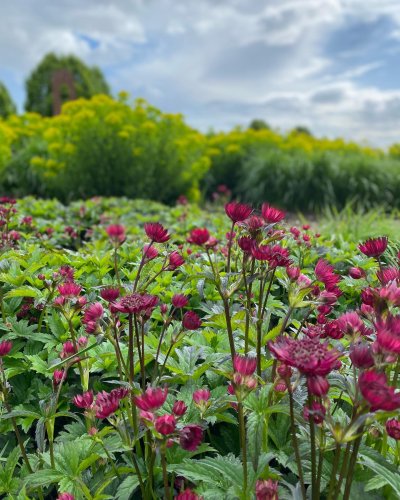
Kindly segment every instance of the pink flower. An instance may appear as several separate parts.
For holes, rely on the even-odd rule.
[[[392,411],[400,407],[400,392],[396,393],[394,387],[388,386],[386,376],[384,373],[379,373],[373,370],[361,372],[358,382],[361,394],[371,407],[371,411],[383,410]]]
[[[285,218],[285,212],[273,207],[267,203],[263,203],[262,206],[261,210],[263,218],[269,223],[275,223],[279,222]]]
[[[189,302],[187,297],[185,295],[181,294],[175,294],[172,298],[171,302],[174,307],[178,309],[179,309],[183,308],[187,306]]]
[[[156,247],[155,247],[150,244],[146,244],[143,249],[143,255],[145,259],[146,262],[150,261],[154,259],[158,256],[159,253]]]
[[[377,341],[381,348],[389,352],[393,353],[400,354],[400,315],[394,316],[389,314],[386,319],[378,322],[376,326],[377,332]]]
[[[359,342],[360,343],[353,344],[350,348],[350,354],[349,356],[351,361],[356,368],[363,368],[361,369],[371,368],[374,364],[374,358],[373,358],[370,346],[368,344]]]
[[[248,254],[250,254],[255,243],[253,239],[251,237],[247,236],[243,236],[238,239],[238,244],[242,251]]]
[[[132,293],[121,298],[119,302],[113,304],[115,309],[120,312],[129,314],[133,314],[146,313],[147,316],[148,311],[154,309],[158,303],[158,297],[148,294]]]
[[[115,393],[108,393],[104,391],[98,393],[96,398],[95,405],[95,409],[96,413],[95,414],[97,418],[102,419],[109,417],[112,414],[118,409],[120,400]]]
[[[328,344],[320,342],[317,338],[312,339],[307,337],[302,339],[296,340],[286,337],[279,337],[276,341],[268,344],[270,350],[275,357],[280,361],[299,370],[303,374],[309,376],[325,376],[332,371],[336,367],[338,359],[341,354],[335,349],[329,349]]]
[[[383,270],[379,270],[376,274],[379,280],[382,285],[386,285],[390,283],[399,279],[400,278],[400,274],[399,270],[395,267],[389,267],[385,268],[381,269]]]
[[[101,297],[108,302],[113,302],[119,297],[120,293],[119,288],[116,288],[109,287],[102,289],[100,293]]]
[[[387,434],[391,437],[396,440],[400,440],[400,421],[394,418],[390,419],[386,422],[386,428]]]
[[[356,267],[351,267],[349,270],[349,276],[354,279],[360,279],[364,277],[365,277],[366,274],[364,270],[360,268]]]
[[[169,263],[168,270],[172,271],[176,269],[185,263],[185,259],[182,256],[178,251],[173,251],[169,256]]]
[[[65,493],[60,493],[57,498],[57,500],[75,500],[75,498],[72,494],[63,492]]]
[[[238,203],[233,201],[225,205],[225,211],[227,215],[234,223],[243,221],[249,217],[252,212],[252,208],[246,204]]]
[[[173,412],[176,416],[182,416],[186,413],[187,409],[187,407],[184,401],[178,400],[174,403],[172,410]]]
[[[373,257],[377,258],[384,253],[387,247],[388,243],[388,237],[379,237],[370,239],[359,245],[359,250],[365,255],[369,257]]]
[[[193,394],[193,400],[196,404],[200,404],[203,402],[207,402],[210,398],[211,394],[209,390],[207,389],[197,389]]]
[[[191,451],[195,451],[200,444],[203,438],[203,429],[198,425],[194,424],[190,424],[182,428],[180,432],[180,445],[184,450]]]
[[[85,311],[83,317],[82,322],[85,326],[85,331],[88,333],[94,333],[97,329],[99,323],[103,315],[104,311],[102,305],[98,302],[90,305]]]
[[[320,396],[318,397],[325,396],[328,392],[330,387],[328,382],[325,377],[321,376],[310,376],[308,377],[307,378],[307,387],[310,394],[316,396]]]
[[[287,274],[291,281],[295,281],[299,278],[300,274],[300,268],[295,266],[287,266],[286,269]]]
[[[170,236],[167,231],[160,223],[156,222],[157,223],[145,223],[144,227],[146,234],[150,239],[153,242],[159,243],[163,243],[167,242],[170,238]]]
[[[184,314],[182,322],[183,327],[187,330],[195,330],[201,327],[202,322],[199,316],[193,311],[188,311]]]
[[[134,397],[134,402],[141,410],[148,411],[153,411],[159,409],[164,403],[167,397],[168,391],[167,387],[163,389],[150,387],[140,396]]]
[[[62,350],[60,354],[61,359],[63,359],[68,357],[76,353],[77,351],[72,341],[68,341],[64,343],[63,346]]]
[[[74,280],[74,269],[70,266],[66,265],[62,265],[59,270],[59,274],[63,277],[66,282],[73,282]]]
[[[319,259],[316,265],[315,269],[315,273],[318,280],[324,283],[326,290],[331,292],[338,293],[336,285],[340,280],[340,276],[336,275],[333,267],[328,262],[323,259]]]
[[[317,402],[313,402],[311,406],[311,408],[307,406],[304,407],[303,414],[304,419],[308,421],[311,417],[316,424],[320,424],[323,422],[326,412],[326,411],[325,407],[321,404]]]
[[[93,393],[94,392],[90,390],[80,395],[76,395],[73,399],[73,403],[78,407],[87,409],[88,408],[92,405],[94,398]]]
[[[65,376],[65,374],[64,370],[55,370],[53,374],[53,382],[54,386],[56,386],[60,384],[63,380]]]
[[[175,500],[201,500],[201,497],[194,492],[189,488],[187,488],[182,492],[175,496]]]
[[[337,320],[338,324],[343,333],[349,335],[353,335],[356,333],[360,333],[362,334],[365,330],[365,326],[362,321],[358,315],[355,311],[349,311],[341,315]]]
[[[174,431],[176,427],[176,423],[175,416],[166,414],[159,417],[155,420],[155,428],[160,434],[164,435],[168,435],[174,432]]]
[[[124,399],[129,393],[129,389],[125,387],[117,387],[111,391],[111,394],[116,397],[120,400]]]
[[[113,225],[109,225],[106,229],[107,234],[112,242],[115,244],[119,245],[123,243],[126,239],[125,228],[123,225],[117,224],[111,224]]]
[[[256,500],[278,500],[278,482],[271,479],[266,480],[257,480],[256,485]]]
[[[58,290],[61,296],[66,297],[77,297],[80,293],[82,289],[81,286],[80,286],[75,283],[71,282],[68,282],[58,286]]]
[[[210,236],[209,231],[205,228],[198,228],[192,230],[189,237],[187,241],[191,243],[195,244],[199,246],[202,246],[209,240]]]
[[[1,342],[0,343],[0,357],[6,356],[11,350],[12,348],[12,342],[10,341],[5,340]]]
[[[233,365],[234,371],[240,373],[241,375],[248,376],[252,375],[255,371],[257,366],[257,360],[255,357],[243,356],[236,354],[234,358]]]

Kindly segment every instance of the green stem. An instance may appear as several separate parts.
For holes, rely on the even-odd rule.
[[[243,473],[243,489],[245,496],[247,493],[247,479],[248,475],[247,468],[247,456],[246,437],[245,418],[244,416],[243,405],[240,401],[238,404],[239,432],[240,436],[240,443],[242,459]]]
[[[231,268],[231,252],[233,244],[233,241],[230,237],[228,249],[227,266],[227,270],[228,280]],[[232,222],[231,230],[231,234],[233,233],[235,222]]]
[[[161,459],[163,476],[164,488],[164,495],[166,500],[170,500],[170,494],[168,478],[167,467],[165,455],[165,450],[161,450]]]
[[[312,493],[312,499],[314,500],[318,499],[318,493],[316,490],[316,458],[315,435],[315,424],[313,416],[311,414],[312,410],[312,406],[313,398],[309,392],[308,399],[308,404],[310,413],[309,418],[310,437],[311,453],[311,471]]]
[[[246,312],[245,335],[245,354],[247,354],[249,347],[249,332],[251,313],[252,286],[253,284],[252,280],[247,288],[246,282],[245,267],[243,263],[243,275],[244,281],[246,288],[246,295],[247,299],[246,304]],[[255,260],[253,257],[250,270],[250,277],[252,277],[254,273],[255,265]]]
[[[114,271],[117,282],[119,288],[121,288],[121,283],[119,274],[118,263],[118,258],[117,247],[114,247]]]
[[[291,429],[292,442],[295,455],[296,462],[298,470],[299,479],[303,500],[306,500],[306,490],[305,488],[303,470],[301,460],[296,433],[296,427],[294,413],[294,405],[292,389],[290,384],[290,380],[287,378],[286,382],[288,390],[289,400],[290,419]]]
[[[358,452],[363,436],[362,432],[363,428],[360,428],[360,436],[355,440],[351,457],[349,465],[346,476],[345,490],[344,491],[343,500],[347,500],[350,498],[351,486],[352,486],[354,470],[357,458]]]
[[[329,488],[327,499],[328,500],[334,500],[333,494],[335,489],[337,471],[338,471],[339,462],[340,456],[340,444],[336,443],[334,458],[331,475],[330,479]]]

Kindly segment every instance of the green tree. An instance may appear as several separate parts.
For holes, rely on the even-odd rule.
[[[53,114],[52,91],[52,78],[54,71],[61,69],[68,69],[72,74],[74,82],[76,97],[89,98],[97,94],[105,94],[109,95],[110,91],[109,87],[100,69],[96,67],[88,67],[79,59],[73,55],[65,56],[60,56],[50,53],[45,56],[35,69],[31,73],[26,82],[27,99],[25,105],[26,111],[36,112],[44,116],[50,116]],[[67,92],[62,92],[62,100],[68,100],[69,96]]]
[[[5,118],[11,114],[16,114],[16,107],[6,87],[0,81],[0,117]]]
[[[248,129],[259,130],[266,130],[270,129],[270,127],[267,122],[266,122],[262,119],[253,119],[249,125]]]
[[[300,125],[292,129],[293,134],[294,133],[308,135],[308,136],[312,136],[312,133],[306,126]]]

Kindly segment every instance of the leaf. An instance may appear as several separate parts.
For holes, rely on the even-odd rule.
[[[30,368],[37,373],[39,373],[43,375],[48,375],[49,371],[48,373],[49,368],[48,363],[42,359],[39,355],[25,355],[26,359],[30,362],[31,366]]]
[[[39,289],[26,285],[16,288],[15,288],[5,294],[4,298],[21,297],[30,297],[38,299],[42,298],[43,295]]]
[[[40,470],[33,473],[27,476],[24,481],[24,485],[32,489],[43,486],[47,486],[51,484],[59,482],[64,476],[62,472],[52,469],[43,469],[45,470]]]
[[[393,472],[389,469],[393,466],[387,462],[387,466],[381,464],[375,461],[371,458],[364,454],[359,457],[359,463],[367,467],[371,470],[376,473],[381,480],[385,480],[386,484],[390,485],[393,489],[400,499],[400,476],[398,472]]]
[[[116,500],[128,500],[135,491],[139,485],[139,482],[137,476],[132,475],[128,475],[122,482],[119,486],[116,493]]]

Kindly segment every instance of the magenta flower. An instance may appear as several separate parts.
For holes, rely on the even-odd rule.
[[[201,500],[201,497],[194,492],[189,488],[187,488],[176,496],[175,495],[175,500]]]
[[[308,376],[307,379],[307,387],[310,394],[319,397],[324,396],[328,393],[330,385],[329,384],[325,377],[321,376]]]
[[[319,259],[316,265],[315,269],[315,273],[318,280],[324,283],[325,287],[327,291],[334,292],[335,294],[340,293],[337,289],[336,285],[340,280],[340,276],[334,273],[334,268],[328,262],[323,259]]]
[[[250,216],[252,212],[252,208],[246,204],[238,203],[234,201],[225,205],[225,211],[227,215],[234,223],[243,221]]]
[[[180,432],[180,440],[179,438],[180,445],[184,450],[191,451],[195,451],[203,440],[203,429],[198,425],[194,424],[190,424],[182,428]]]
[[[202,322],[199,316],[193,311],[188,311],[184,314],[182,322],[183,327],[187,330],[195,330],[201,327]]]
[[[242,251],[248,254],[250,254],[255,243],[255,242],[251,237],[247,236],[243,236],[238,239],[238,244]]]
[[[386,423],[386,429],[388,436],[389,436],[396,440],[400,440],[400,422],[398,419],[392,418],[393,419],[389,419]]]
[[[261,209],[262,215],[266,222],[271,223],[275,223],[279,222],[284,219],[286,214],[282,211],[274,207],[273,207],[267,203],[263,203]]]
[[[359,245],[359,250],[365,255],[369,257],[373,257],[377,258],[384,253],[387,247],[388,243],[388,237],[379,237],[377,238],[372,238]]]
[[[373,358],[370,346],[368,344],[359,342],[360,343],[353,344],[350,348],[350,352],[349,356],[351,361],[356,368],[363,368],[361,369],[371,368],[374,364],[374,358]]]
[[[58,290],[61,296],[66,297],[78,297],[82,289],[82,287],[72,282],[68,282],[58,286]]]
[[[65,376],[66,375],[64,370],[55,370],[53,374],[53,382],[54,386],[56,386],[60,384],[63,380]]]
[[[120,400],[115,393],[108,393],[104,391],[98,393],[96,398],[95,405],[95,414],[97,418],[102,419],[106,418],[113,414],[118,409]]]
[[[107,234],[112,242],[115,244],[119,245],[123,243],[126,239],[125,228],[123,225],[117,224],[111,224],[113,225],[109,225],[106,229]]]
[[[168,270],[172,271],[176,269],[185,263],[185,259],[182,256],[178,251],[173,251],[169,256],[169,263]]]
[[[12,342],[10,341],[5,340],[0,342],[0,357],[6,356],[11,351],[12,347]]]
[[[63,492],[58,495],[57,500],[75,500],[75,497],[70,493]]]
[[[255,489],[256,493],[256,500],[278,500],[278,482],[271,479],[265,480],[257,480]]]
[[[344,334],[350,335],[354,335],[355,333],[359,333],[363,334],[365,331],[365,326],[361,319],[355,311],[348,311],[342,315],[337,319],[338,325]]]
[[[167,387],[163,389],[150,387],[140,396],[134,397],[134,402],[141,410],[148,411],[153,411],[159,409],[164,403],[167,397],[168,391]]]
[[[154,259],[158,256],[159,253],[156,247],[155,247],[150,244],[145,244],[143,250],[143,255],[146,262],[150,261]]]
[[[85,325],[85,329],[87,333],[94,333],[97,329],[99,323],[103,315],[104,310],[101,304],[99,302],[91,304],[85,311],[81,322]]]
[[[187,409],[187,407],[184,401],[178,400],[174,403],[172,410],[173,412],[176,416],[182,416],[186,413]]]
[[[160,223],[156,222],[157,223],[145,223],[144,227],[146,234],[152,242],[160,243],[164,243],[168,241],[170,239],[170,235],[168,233],[167,229],[164,228]]]
[[[351,267],[349,270],[349,276],[354,279],[360,279],[366,276],[366,275],[365,271],[360,268],[356,267]]]
[[[183,308],[187,306],[189,302],[187,297],[185,295],[181,294],[175,294],[172,298],[171,302],[174,307],[178,309],[179,309]]]
[[[257,366],[257,358],[248,356],[243,356],[236,354],[234,358],[233,365],[234,371],[244,376],[248,376],[252,375],[255,371]]]
[[[196,404],[200,404],[203,402],[207,402],[210,398],[211,394],[209,390],[207,389],[197,389],[193,394],[193,400]]]
[[[385,320],[381,320],[376,324],[377,334],[377,341],[381,348],[388,352],[400,354],[400,315],[394,316],[389,314]]]
[[[119,302],[114,303],[114,308],[118,311],[123,313],[132,314],[137,314],[141,313],[146,312],[150,309],[154,309],[158,302],[158,297],[152,295],[146,294],[134,293],[125,296],[121,298]]]
[[[320,342],[317,338],[306,338],[295,340],[288,337],[280,337],[275,341],[268,344],[270,350],[275,357],[280,361],[299,370],[303,374],[309,376],[325,376],[337,367],[338,359],[341,355],[336,349],[329,349],[328,344]]]
[[[120,293],[119,288],[108,287],[103,289],[102,289],[100,293],[101,297],[108,302],[113,302],[119,297]]]
[[[73,403],[78,407],[87,409],[92,405],[94,398],[92,389],[88,391],[83,393],[84,394],[76,395],[73,399]]]
[[[192,230],[188,239],[186,240],[190,243],[195,244],[199,246],[202,246],[209,240],[210,236],[209,231],[205,228],[197,228]]]
[[[304,407],[303,412],[303,416],[305,420],[309,421],[310,418],[312,418],[315,424],[320,424],[323,422],[326,412],[326,411],[325,407],[321,404],[317,402],[314,401],[311,406],[312,407],[306,406]]]
[[[387,385],[386,375],[383,373],[379,373],[373,370],[361,372],[358,382],[361,394],[370,406],[372,411],[383,410],[388,411],[392,411],[400,407],[400,392],[395,393],[395,388]]]
[[[378,271],[376,274],[379,280],[382,285],[387,285],[392,282],[397,280],[400,278],[400,274],[399,270],[395,267],[387,267]]]
[[[155,428],[160,434],[164,435],[168,435],[174,432],[174,431],[176,427],[176,423],[175,416],[173,415],[166,414],[159,417],[155,420]]]

